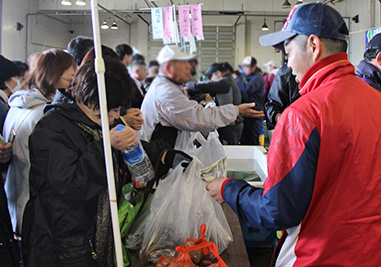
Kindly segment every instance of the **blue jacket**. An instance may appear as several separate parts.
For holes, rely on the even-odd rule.
[[[255,102],[256,106],[255,107],[256,110],[259,110],[264,111],[264,94],[265,90],[264,85],[264,81],[263,76],[257,71],[259,70],[255,70],[254,72],[246,77],[247,83],[240,79],[236,79],[242,94],[242,103],[246,103]]]

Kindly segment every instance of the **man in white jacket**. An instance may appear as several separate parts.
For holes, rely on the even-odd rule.
[[[184,149],[191,133],[198,131],[205,132],[229,125],[235,121],[239,115],[250,117],[264,117],[264,112],[251,109],[255,105],[254,103],[244,104],[237,106],[231,104],[210,108],[205,108],[195,101],[189,100],[182,90],[183,83],[187,82],[191,71],[191,67],[187,60],[194,58],[194,55],[189,55],[181,51],[180,47],[174,46],[166,46],[161,49],[158,55],[157,59],[160,65],[159,74],[152,83],[150,88],[143,101],[141,109],[144,119],[144,124],[140,134],[141,138],[148,141],[155,140],[164,140],[176,149]]]

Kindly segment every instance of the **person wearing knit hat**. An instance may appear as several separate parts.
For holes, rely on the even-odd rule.
[[[356,75],[375,89],[381,93],[381,33],[378,33],[371,39],[367,45],[363,57],[365,59],[361,60],[355,71]]]

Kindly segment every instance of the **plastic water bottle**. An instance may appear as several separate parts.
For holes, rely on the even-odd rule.
[[[147,182],[154,178],[155,173],[151,162],[147,155],[142,147],[140,140],[138,139],[136,143],[130,147],[122,151],[123,157],[134,180],[135,181],[142,184]],[[121,125],[116,127],[117,132],[123,130],[125,127]]]

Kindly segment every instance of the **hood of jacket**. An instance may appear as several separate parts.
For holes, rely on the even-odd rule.
[[[45,96],[36,88],[35,87],[25,90],[21,90],[16,92],[9,97],[9,101],[8,102],[10,107],[26,108],[27,109],[34,107],[34,106],[47,103],[49,100],[45,98]]]
[[[87,116],[78,106],[74,101],[75,100],[72,100],[68,102],[62,101],[61,97],[60,99],[55,97],[53,101],[45,106],[44,110],[44,114],[47,114],[51,112],[56,112],[69,119],[70,120],[87,125],[95,129],[101,129],[101,126],[100,126],[94,122],[89,118]]]

